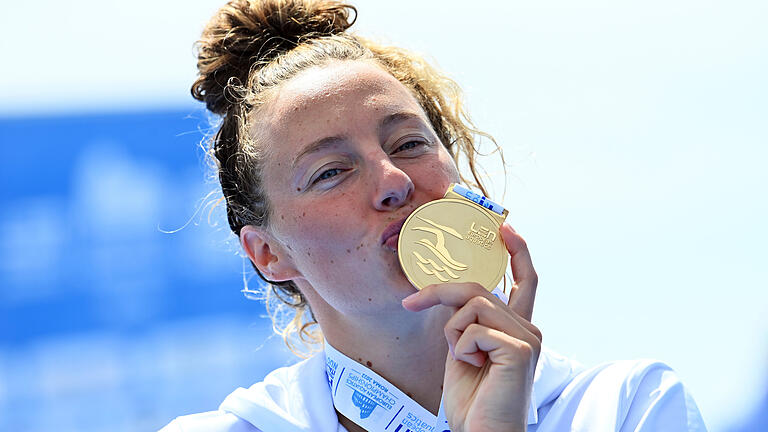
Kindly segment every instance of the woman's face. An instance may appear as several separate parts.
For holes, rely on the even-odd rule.
[[[260,109],[252,132],[266,152],[262,180],[271,206],[269,233],[274,240],[270,250],[295,271],[293,279],[307,296],[316,312],[320,300],[340,312],[349,314],[383,312],[393,308],[401,309],[400,300],[415,290],[405,277],[398,263],[395,237],[383,243],[383,234],[392,224],[403,220],[419,205],[442,197],[450,183],[460,179],[453,160],[436,135],[420,105],[406,87],[376,64],[369,61],[336,61],[325,66],[308,69],[279,87],[271,101]]]

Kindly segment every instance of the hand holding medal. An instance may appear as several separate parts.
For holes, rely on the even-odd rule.
[[[526,430],[534,373],[541,346],[541,332],[530,322],[538,279],[534,270],[526,242],[505,222],[496,231],[503,240],[505,262],[508,251],[515,283],[507,305],[489,292],[494,287],[475,281],[446,282],[422,286],[420,291],[403,300],[403,306],[410,311],[421,311],[439,304],[453,308],[455,312],[445,326],[445,336],[449,347],[444,380],[444,405],[451,432],[470,430]]]

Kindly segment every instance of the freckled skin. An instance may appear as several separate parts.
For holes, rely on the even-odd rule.
[[[332,311],[349,316],[370,317],[377,314],[402,313],[401,299],[415,290],[401,271],[396,254],[381,244],[381,235],[388,225],[407,216],[419,205],[442,197],[449,184],[459,180],[457,169],[450,155],[439,141],[421,107],[407,88],[377,65],[366,61],[345,61],[308,69],[279,87],[274,98],[261,108],[254,121],[265,148],[264,187],[274,213],[301,216],[276,220],[267,228],[276,240],[273,249],[296,276],[291,278],[307,296],[318,319]],[[294,169],[295,157],[309,144],[319,139],[344,135],[343,142],[300,159]],[[419,118],[399,122],[385,130],[379,127],[382,119],[393,113],[415,113]],[[398,147],[411,139],[424,140],[433,143],[420,153],[403,153]],[[327,166],[344,168],[327,181],[312,183]],[[281,245],[307,253],[279,256]]]

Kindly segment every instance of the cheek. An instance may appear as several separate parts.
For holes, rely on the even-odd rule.
[[[411,169],[409,175],[417,186],[418,186],[430,196],[441,198],[445,193],[447,188],[450,183],[460,181],[458,171],[449,155],[446,153],[432,159],[424,164],[415,167]]]
[[[443,171],[448,178],[452,182],[458,182],[460,178],[459,174],[458,169],[453,159],[445,148],[440,154],[439,160]]]
[[[364,247],[364,226],[354,221],[359,221],[359,208],[345,201],[343,195],[339,201],[334,197],[334,202],[318,200],[291,209],[280,216],[280,225],[281,237],[294,256],[297,263],[301,263],[313,265],[335,265],[344,260],[344,256],[352,253]]]

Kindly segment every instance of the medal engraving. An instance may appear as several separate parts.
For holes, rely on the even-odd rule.
[[[420,225],[414,224],[410,229],[418,231],[423,231],[434,235],[434,244],[428,236],[419,239],[413,244],[423,246],[422,253],[437,258],[441,264],[439,264],[433,259],[423,257],[415,247],[412,253],[417,260],[416,263],[419,269],[426,275],[435,277],[439,282],[448,282],[452,279],[459,279],[459,276],[454,272],[460,272],[468,269],[467,265],[454,259],[451,255],[450,251],[446,248],[445,233],[461,240],[465,240],[457,231],[450,227],[438,224],[432,220],[417,216],[417,219],[426,223],[428,225]]]
[[[467,235],[467,240],[475,244],[488,250],[490,250],[493,243],[496,237],[496,234],[486,227],[480,227],[479,229],[475,229],[475,222],[473,222]]]

